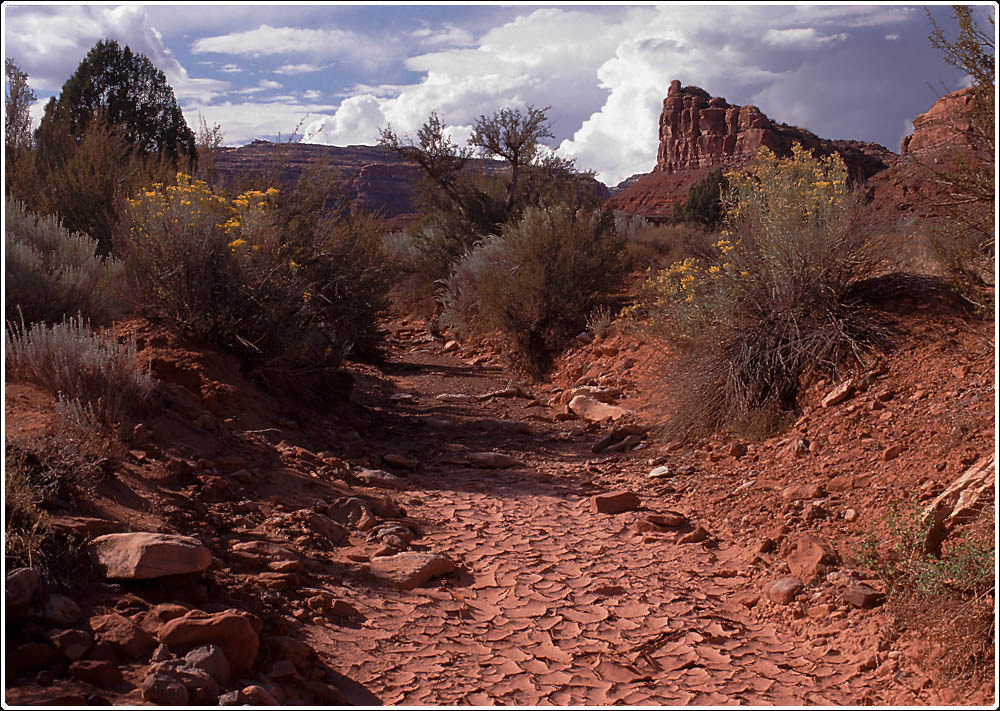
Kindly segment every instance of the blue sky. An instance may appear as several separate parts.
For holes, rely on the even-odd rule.
[[[376,143],[379,128],[389,124],[400,133],[413,133],[434,110],[464,142],[476,117],[504,106],[549,106],[555,136],[550,146],[611,185],[654,166],[657,143],[657,120],[670,80],[696,85],[735,104],[754,104],[776,121],[802,126],[823,137],[876,141],[896,152],[913,119],[939,96],[964,84],[962,73],[948,66],[927,40],[930,27],[923,6],[898,4],[780,5],[735,4],[675,5],[530,4],[430,5],[224,4],[63,5],[10,2],[4,4],[4,54],[24,69],[37,96],[36,117],[95,43],[108,36],[148,56],[166,75],[193,129],[201,118],[221,125],[228,145],[299,132],[307,141],[340,145]],[[941,26],[952,29],[950,5],[930,5]],[[985,3],[977,9],[982,27],[993,8]]]

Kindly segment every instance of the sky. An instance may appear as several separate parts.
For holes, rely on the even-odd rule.
[[[962,72],[948,65],[927,39],[931,26],[923,5],[886,4],[548,4],[229,4],[63,4],[15,2],[3,4],[3,53],[25,72],[38,101],[31,111],[37,122],[47,99],[57,93],[88,52],[101,39],[112,38],[147,56],[167,77],[191,127],[220,124],[227,145],[241,145],[258,138],[344,145],[377,143],[379,129],[386,126],[411,137],[435,110],[457,142],[466,142],[476,118],[504,108],[549,107],[552,149],[612,186],[631,175],[650,171],[655,163],[659,114],[670,81],[697,86],[734,104],[754,104],[773,120],[807,128],[823,138],[875,141],[896,152],[914,117],[927,110],[936,98],[968,83]],[[930,4],[929,10],[950,36],[956,36],[950,6]],[[976,7],[980,26],[991,32],[992,4]]]

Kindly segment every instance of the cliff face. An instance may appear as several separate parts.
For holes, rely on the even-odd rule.
[[[804,129],[775,123],[753,105],[732,105],[720,97],[712,97],[704,90],[693,86],[684,87],[675,79],[670,85],[659,121],[659,143],[654,171],[617,193],[612,202],[614,208],[656,219],[671,217],[675,208],[684,202],[689,188],[714,168],[730,169],[750,162],[763,147],[782,155],[790,155],[792,146],[796,143],[819,155],[840,154],[852,175],[864,181],[882,170],[895,160],[895,155],[881,145],[854,141],[835,141],[823,139]]]
[[[246,179],[261,180],[285,190],[292,187],[303,175],[324,181],[332,201],[345,201],[349,210],[371,212],[383,218],[390,229],[404,226],[418,217],[414,198],[420,181],[424,174],[419,165],[405,161],[392,151],[375,146],[349,146],[345,147],[300,143],[282,144],[263,141],[255,141],[242,147],[224,149],[216,161],[217,179],[221,184],[237,185]],[[601,200],[610,194],[604,185],[593,179],[581,177],[581,193],[594,194]],[[505,162],[477,159],[472,161],[473,169],[492,174],[505,170]]]

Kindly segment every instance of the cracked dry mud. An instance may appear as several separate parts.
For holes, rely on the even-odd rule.
[[[812,640],[751,616],[738,599],[749,579],[737,573],[743,550],[728,540],[682,545],[667,536],[645,536],[635,531],[642,510],[613,515],[594,513],[588,496],[609,487],[593,482],[588,444],[563,437],[524,400],[448,402],[434,398],[442,391],[482,394],[504,385],[452,356],[419,350],[405,354],[409,364],[389,364],[395,387],[413,397],[396,398],[400,405],[381,409],[382,447],[409,445],[424,463],[421,471],[410,474],[402,500],[425,525],[413,547],[446,554],[462,566],[461,573],[406,592],[358,585],[350,599],[367,617],[361,627],[306,626],[307,641],[387,705],[528,705],[851,704],[871,700],[871,674],[841,652],[836,635]],[[462,464],[462,452],[492,445],[523,460],[524,467],[484,471]],[[501,416],[530,422],[531,433],[501,434],[480,424]],[[636,483],[647,511],[668,508]]]

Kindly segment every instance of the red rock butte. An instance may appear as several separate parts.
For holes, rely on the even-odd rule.
[[[610,203],[613,208],[655,220],[669,218],[677,207],[685,201],[689,188],[714,168],[730,169],[750,162],[764,147],[780,155],[790,155],[792,146],[797,142],[815,154],[826,155],[837,153],[842,157],[852,175],[863,181],[883,170],[895,160],[895,154],[879,144],[855,141],[822,139],[805,129],[773,121],[753,105],[730,105],[724,98],[711,96],[700,87],[684,86],[675,79],[670,84],[659,121],[659,142],[655,170],[630,184],[613,197]]]

